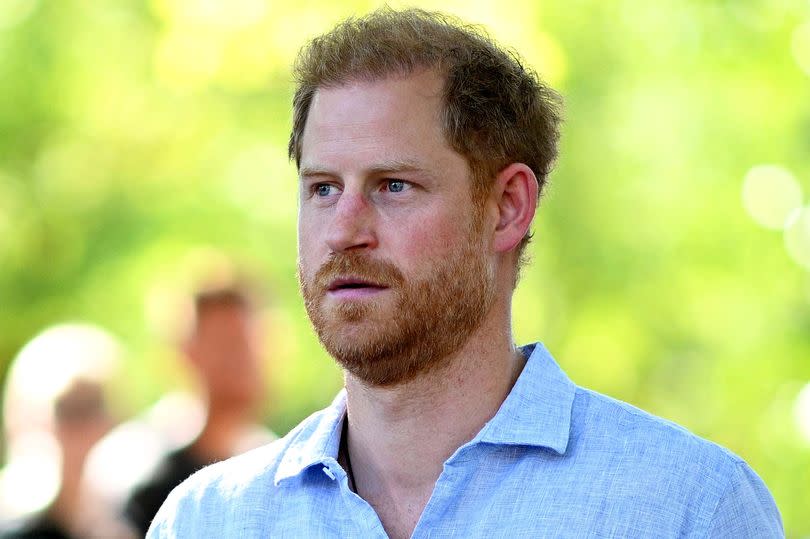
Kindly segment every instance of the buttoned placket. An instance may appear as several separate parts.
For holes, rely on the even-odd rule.
[[[372,538],[389,539],[378,516],[371,505],[349,488],[347,474],[343,467],[333,458],[324,459],[322,471],[333,483],[336,494],[340,495],[346,508],[347,514],[351,515],[360,528],[364,528],[367,533],[366,537]]]

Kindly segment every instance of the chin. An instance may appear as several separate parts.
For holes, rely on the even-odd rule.
[[[378,347],[381,330],[380,324],[365,319],[359,320],[346,320],[342,318],[334,318],[327,323],[315,328],[319,339],[324,346],[331,355],[340,355],[341,350],[353,355]]]

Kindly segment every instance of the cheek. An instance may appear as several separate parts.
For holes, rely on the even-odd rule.
[[[405,267],[412,265],[417,266],[422,261],[432,262],[444,258],[457,249],[459,242],[467,241],[468,233],[467,227],[462,224],[466,221],[459,216],[422,216],[411,223],[411,227],[405,228],[400,227],[399,233],[390,235],[387,242],[392,248],[394,255],[402,258],[401,265]]]
[[[319,250],[324,248],[324,242],[319,240],[317,236],[316,231],[305,223],[299,221],[298,232],[298,262],[300,270],[308,274],[314,272],[312,268],[313,263],[320,257]]]

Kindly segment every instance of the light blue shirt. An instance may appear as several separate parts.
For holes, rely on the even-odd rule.
[[[694,537],[765,538],[785,536],[778,510],[764,483],[743,460],[721,447],[701,439],[678,426],[628,405],[572,384],[541,344],[525,347],[528,363],[498,412],[471,441],[460,447],[446,462],[429,501],[413,533],[414,538],[627,537]],[[322,538],[345,537],[382,538],[387,536],[373,508],[348,488],[347,475],[336,460],[346,405],[345,392],[341,392],[331,406],[309,417],[280,441],[201,470],[173,491],[154,520],[147,538]]]

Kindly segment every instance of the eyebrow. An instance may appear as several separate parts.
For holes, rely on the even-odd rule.
[[[434,175],[422,167],[416,161],[405,160],[385,160],[374,164],[370,168],[363,170],[366,175],[376,175],[409,172],[422,174],[431,177]],[[299,172],[299,177],[303,178],[308,177],[324,176],[339,177],[338,173],[328,167],[315,166],[302,166]]]

